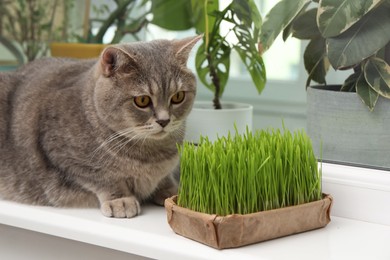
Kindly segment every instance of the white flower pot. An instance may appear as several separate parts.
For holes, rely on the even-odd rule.
[[[208,137],[212,142],[218,138],[217,137],[227,136],[229,132],[233,135],[235,132],[235,124],[239,135],[245,132],[247,127],[252,130],[253,111],[253,107],[248,104],[229,102],[222,102],[222,109],[218,110],[213,108],[212,102],[200,101],[196,101],[190,114],[187,119],[187,123],[185,139],[187,141],[197,143],[199,142],[200,135]]]

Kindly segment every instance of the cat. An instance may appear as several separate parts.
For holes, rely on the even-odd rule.
[[[98,59],[88,60],[79,60],[60,58],[43,58],[32,62],[13,72],[0,74],[0,198],[28,204],[61,207],[99,207],[103,215],[108,217],[129,218],[139,215],[141,211],[140,204],[149,199],[162,206],[164,199],[177,193],[177,182],[172,174],[180,161],[176,145],[183,142],[186,118],[192,107],[196,93],[196,78],[186,64],[191,50],[201,36],[176,40],[158,40],[114,45],[106,47]]]

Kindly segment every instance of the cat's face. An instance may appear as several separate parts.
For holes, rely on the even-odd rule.
[[[177,41],[167,41],[161,40],[157,41],[136,43],[109,47],[101,55],[94,96],[95,104],[100,120],[113,130],[127,137],[137,139],[161,139],[172,135],[182,137],[184,133],[185,121],[192,107],[196,92],[196,80],[192,72],[186,68],[186,64],[189,52],[200,37],[196,37]]]

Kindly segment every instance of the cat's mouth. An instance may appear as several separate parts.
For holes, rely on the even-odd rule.
[[[169,132],[165,130],[167,129],[161,129],[161,130],[151,135],[152,138],[159,139],[165,138],[169,133]]]
[[[180,125],[180,122],[176,121],[177,122],[172,122],[169,124],[163,127],[159,125],[150,125],[150,126],[147,132],[147,136],[152,139],[161,139],[165,138],[173,132],[177,130]]]

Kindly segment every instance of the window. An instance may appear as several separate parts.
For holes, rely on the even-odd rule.
[[[254,120],[253,124],[255,128],[263,128],[271,126],[276,127],[281,127],[283,120],[286,126],[293,128],[305,128],[305,102],[306,98],[305,93],[305,72],[301,62],[304,47],[300,41],[290,38],[286,43],[279,37],[271,48],[265,53],[264,58],[267,74],[267,83],[263,92],[260,96],[253,86],[249,76],[244,66],[241,62],[237,54],[232,54],[230,72],[230,76],[228,84],[223,95],[223,100],[249,103],[254,106]],[[149,40],[163,37],[169,39],[186,37],[195,34],[195,31],[174,32],[164,30],[156,26],[150,25],[146,33],[146,39]],[[267,0],[257,0],[256,3],[264,19],[265,14],[275,3],[275,1]],[[204,87],[199,84],[197,100],[212,100],[212,93]],[[229,28],[226,24],[222,24],[221,31],[227,33]],[[231,1],[220,1],[221,8],[228,5]],[[194,58],[190,58],[189,65],[194,70]]]
[[[223,95],[223,100],[249,103],[254,106],[254,128],[278,127],[282,127],[282,122],[291,129],[301,128],[305,128],[306,122],[306,97],[305,86],[307,74],[303,65],[302,58],[306,43],[290,37],[285,43],[280,35],[273,45],[264,55],[264,59],[267,75],[267,84],[260,96],[253,86],[249,76],[236,53],[232,55],[230,71],[230,76],[228,84]],[[150,24],[145,31],[144,40],[150,40],[160,38],[172,39],[185,37],[195,35],[195,30],[181,31],[168,31]],[[265,15],[276,2],[271,0],[255,0],[264,19]],[[197,100],[212,100],[212,93],[199,83]],[[328,78],[329,82],[342,82],[345,78],[345,74],[339,72],[335,74],[331,72]],[[195,69],[195,57],[196,50],[194,50],[188,64],[190,68]],[[220,0],[221,9],[232,1]],[[228,31],[228,25],[222,25],[221,31]],[[112,35],[106,35],[107,39],[112,38]],[[134,39],[126,38],[124,39],[131,41]]]

